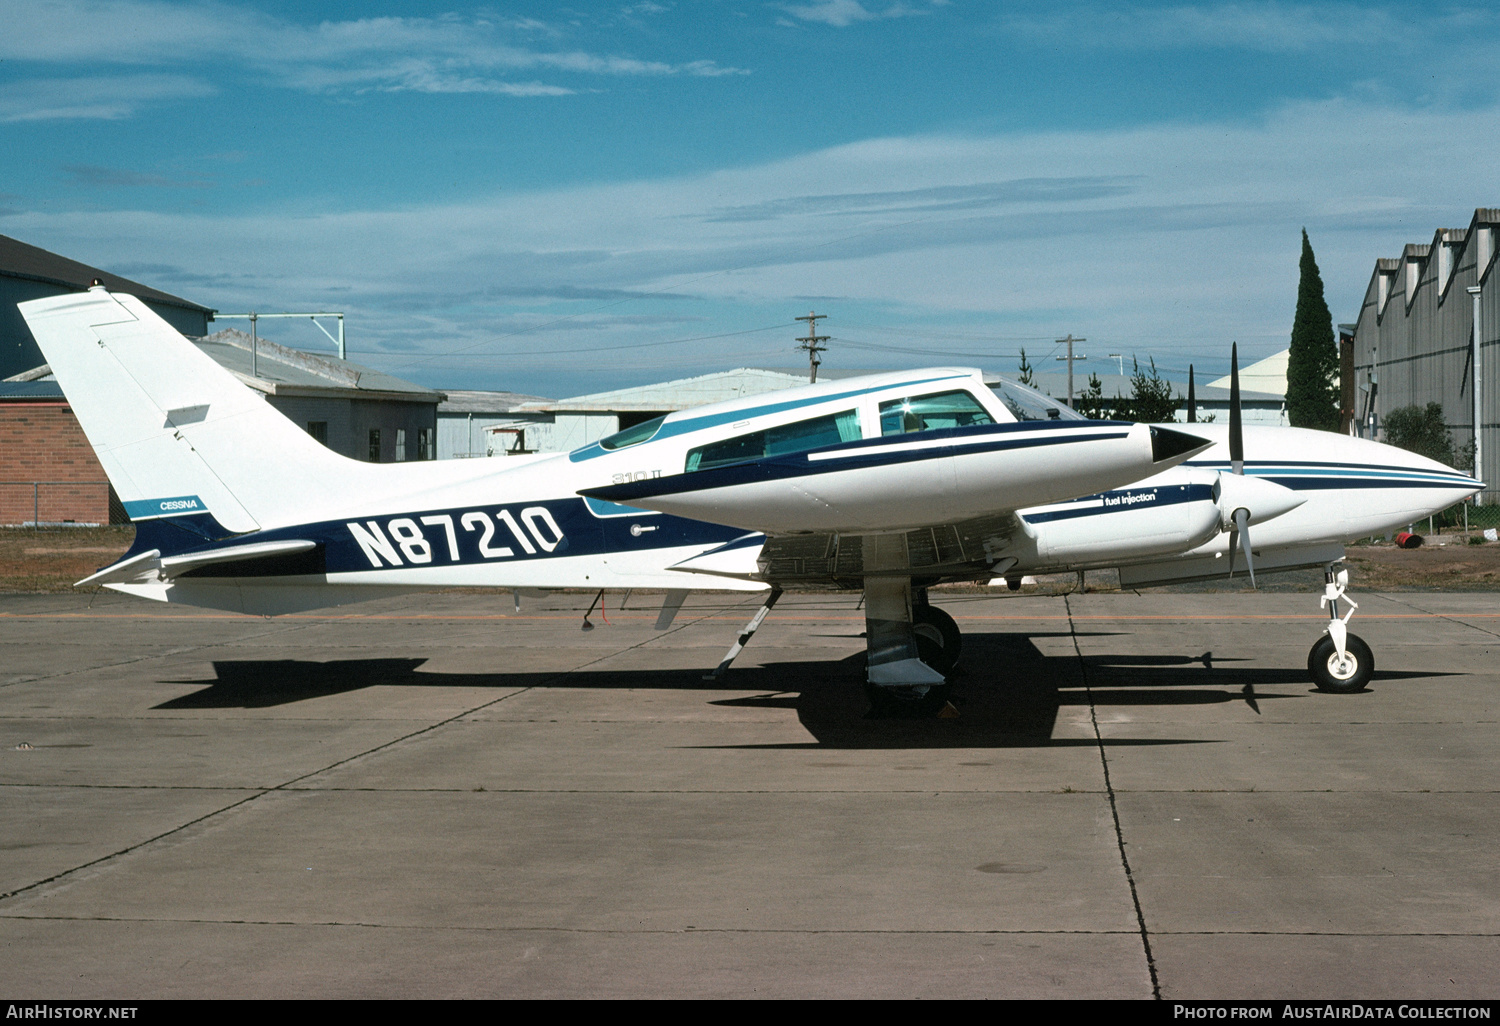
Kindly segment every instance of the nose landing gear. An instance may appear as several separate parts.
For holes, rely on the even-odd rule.
[[[1308,669],[1313,682],[1320,691],[1341,694],[1358,692],[1366,689],[1374,670],[1373,653],[1363,639],[1348,632],[1347,624],[1358,604],[1345,596],[1348,584],[1348,570],[1336,563],[1330,563],[1325,570],[1325,589],[1319,605],[1328,607],[1330,618],[1323,637],[1312,647],[1308,659]],[[1338,613],[1338,603],[1341,597],[1350,607],[1341,619]]]

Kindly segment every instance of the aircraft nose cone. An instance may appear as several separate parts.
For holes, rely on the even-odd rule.
[[[1150,429],[1153,464],[1203,450],[1209,447],[1212,443],[1197,436],[1153,425]]]

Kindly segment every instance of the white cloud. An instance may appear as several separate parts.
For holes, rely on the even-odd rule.
[[[1295,300],[1300,228],[1312,234],[1336,319],[1352,320],[1375,260],[1444,226],[1462,226],[1477,206],[1500,205],[1500,196],[1475,191],[1489,176],[1500,111],[1425,112],[1332,102],[1294,106],[1256,123],[1147,126],[1126,130],[878,138],[770,163],[678,178],[506,194],[459,204],[295,216],[264,212],[235,216],[119,212],[23,213],[5,217],[3,232],[100,266],[143,261],[184,269],[148,278],[150,284],[217,307],[347,308],[363,354],[382,344],[442,353],[575,310],[592,313],[584,344],[612,345],[670,337],[648,324],[598,319],[597,314],[705,317],[702,336],[804,312],[799,296],[844,297],[829,305],[831,333],[850,335],[850,320],[946,325],[1001,335],[1082,335],[1159,360],[1197,350],[1216,353],[1234,338],[1256,358],[1284,345]],[[527,333],[475,350],[492,368],[549,365],[544,345]],[[736,342],[695,344],[672,369],[711,367],[748,358]],[[689,295],[664,309],[648,295],[664,289]],[[445,362],[435,361],[422,374],[440,386]],[[1445,140],[1441,165],[1431,162],[1432,139]],[[872,365],[845,351],[842,366]]]
[[[924,13],[900,2],[894,3],[879,11],[870,11],[858,0],[814,0],[806,4],[782,4],[782,9],[800,20],[821,23],[836,27],[846,27],[857,22],[909,16]]]
[[[291,88],[313,91],[368,89],[438,92],[483,92],[523,97],[567,95],[579,91],[571,84],[511,80],[500,76],[549,72],[567,75],[709,77],[748,73],[707,59],[676,63],[563,48],[546,49],[529,45],[523,37],[559,35],[557,30],[536,20],[446,16],[423,18],[379,17],[305,24],[289,22],[244,7],[207,0],[179,5],[147,0],[0,0],[0,59],[22,64],[84,62],[94,65],[183,65],[200,63],[204,54]],[[136,102],[77,104],[63,108],[73,113],[49,116],[122,117],[135,109]]]
[[[87,78],[52,78],[21,80],[0,85],[0,122],[15,122],[66,119],[120,119],[130,117],[147,104],[212,95],[217,91],[206,82],[191,76],[159,74],[138,74]]]
[[[1448,35],[1456,19],[1472,23],[1475,19],[1471,12],[1413,15],[1409,10],[1348,3],[1299,4],[1262,0],[1242,2],[1170,6],[1083,4],[1042,13],[1009,8],[1000,18],[1007,31],[1023,37],[1076,46],[1111,48],[1175,49],[1205,47],[1243,49],[1273,52],[1307,52],[1333,47],[1343,48],[1407,43],[1415,38],[1438,39]]]

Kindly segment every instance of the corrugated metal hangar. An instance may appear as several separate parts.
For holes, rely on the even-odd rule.
[[[1479,498],[1488,505],[1500,500],[1500,418],[1493,379],[1500,370],[1494,364],[1495,346],[1500,344],[1500,293],[1493,281],[1500,208],[1478,208],[1466,229],[1437,229],[1429,243],[1406,245],[1400,257],[1377,259],[1353,332],[1357,417],[1362,435],[1381,439],[1381,418],[1399,407],[1440,403],[1455,444],[1479,443],[1479,476],[1491,486]]]

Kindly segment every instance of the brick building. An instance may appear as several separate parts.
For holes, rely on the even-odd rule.
[[[55,381],[0,382],[0,525],[123,522],[125,518],[88,441]]]

